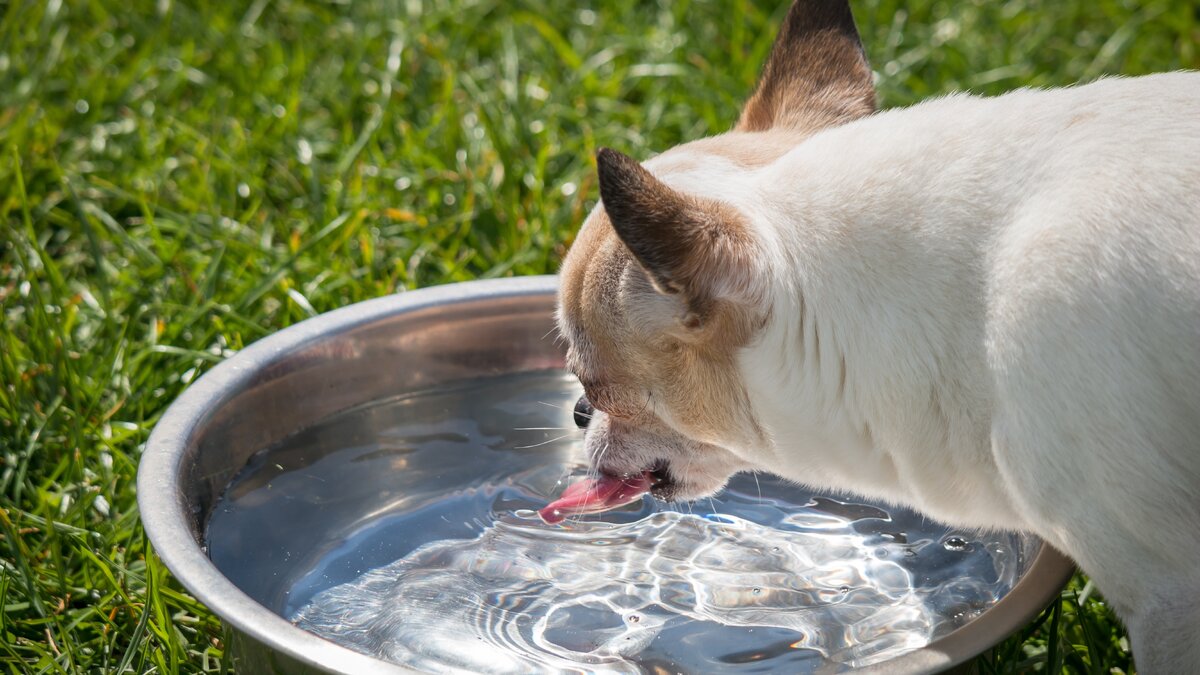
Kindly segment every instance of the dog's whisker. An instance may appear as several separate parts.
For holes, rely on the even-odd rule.
[[[592,462],[589,468],[589,475],[594,474],[594,477],[599,477],[599,467],[604,456],[610,447],[610,443],[606,442]]]
[[[543,405],[560,410],[567,410],[569,409],[565,406],[544,401],[538,401],[539,404]],[[593,416],[592,414],[588,414],[571,411],[578,416],[584,417],[590,420]]]
[[[679,482],[685,485],[688,481],[688,476],[694,459],[691,454],[688,454],[682,470],[679,475]],[[688,515],[694,515],[695,501],[687,501]]]
[[[646,399],[641,408],[638,414],[644,413],[649,407],[651,402],[652,392],[647,392]]]
[[[534,448],[549,444],[569,437],[572,434],[564,434],[564,435],[535,444],[522,446],[514,446],[514,449],[527,449]]]

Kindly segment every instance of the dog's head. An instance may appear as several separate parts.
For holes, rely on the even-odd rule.
[[[737,357],[769,320],[767,260],[770,253],[746,178],[753,169],[769,164],[814,132],[869,114],[874,108],[872,77],[846,0],[798,0],[788,13],[756,89],[732,132],[677,147],[642,165],[617,151],[602,150],[596,155],[602,203],[588,216],[562,266],[558,313],[560,330],[568,343],[568,364],[586,389],[576,412],[588,423],[585,445],[592,467],[603,475],[620,476],[654,473],[656,495],[666,499],[694,499],[718,491],[734,472],[755,466],[767,441],[757,421],[737,366]]]

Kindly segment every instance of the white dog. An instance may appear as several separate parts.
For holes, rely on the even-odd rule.
[[[791,9],[755,91],[733,132],[676,147],[643,164],[608,149],[597,154],[602,204],[588,217],[562,268],[558,320],[569,345],[568,362],[586,388],[581,413],[596,409],[584,442],[598,478],[576,485],[544,511],[548,519],[611,507],[649,490],[662,498],[689,500],[714,493],[735,471],[758,468],[816,487],[845,489],[918,509],[952,525],[1033,531],[1079,563],[1127,623],[1142,672],[1177,673],[1200,669],[1200,74],[1176,73],[984,98],[956,94],[897,111],[875,112],[872,78],[845,0],[801,0]]]

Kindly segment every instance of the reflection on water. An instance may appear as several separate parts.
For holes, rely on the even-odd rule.
[[[560,491],[568,475],[582,475],[580,434],[572,430],[570,406],[579,391],[573,380],[557,372],[491,379],[387,402],[339,415],[255,456],[226,492],[209,525],[208,544],[213,561],[247,593],[303,627],[357,650],[425,670],[528,672],[543,670],[809,672],[876,663],[918,647],[968,621],[1009,591],[1027,563],[1020,536],[957,532],[900,509],[882,509],[845,496],[816,494],[763,475],[737,477],[719,498],[669,507],[648,498],[612,513],[575,519],[562,526],[546,526],[532,513]]]

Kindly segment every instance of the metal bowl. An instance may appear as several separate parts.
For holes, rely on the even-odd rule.
[[[555,277],[543,276],[453,284],[363,302],[307,320],[249,346],[200,378],[172,404],[150,437],[138,473],[138,498],[143,525],[158,555],[181,583],[222,619],[227,632],[227,653],[234,668],[246,673],[400,673],[408,670],[361,654],[304,631],[250,598],[216,568],[203,549],[203,533],[211,511],[228,483],[254,453],[329,415],[365,403],[465,378],[562,367],[563,355],[554,340],[542,339],[553,328]],[[1013,590],[973,621],[924,647],[866,670],[893,673],[934,673],[967,661],[1027,623],[1055,597],[1074,569],[1069,561],[1049,547],[1036,543],[1037,555]]]

